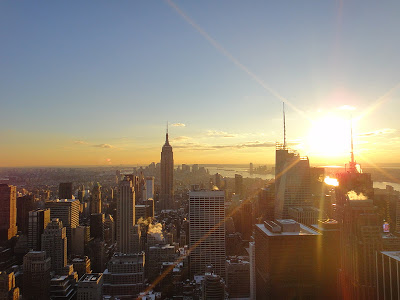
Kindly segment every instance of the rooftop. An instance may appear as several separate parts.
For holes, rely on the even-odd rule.
[[[268,236],[293,236],[316,235],[321,235],[320,233],[306,226],[291,219],[279,219],[274,222],[273,221],[269,222],[264,222],[264,224],[256,224],[257,227]]]
[[[400,251],[384,251],[380,252],[384,255],[385,255],[398,261],[400,261]]]
[[[90,273],[92,274],[87,274],[83,275],[79,281],[82,282],[94,282],[98,280],[98,279],[102,277],[103,273]]]

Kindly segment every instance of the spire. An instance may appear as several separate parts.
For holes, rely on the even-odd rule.
[[[169,141],[168,130],[168,122],[167,120],[166,133],[166,138],[165,145],[169,145]]]
[[[286,130],[285,115],[285,104],[283,101],[283,124],[284,128],[283,126],[284,130],[284,143],[283,145],[286,150]]]
[[[353,136],[352,120],[352,116],[350,120],[351,124],[351,155],[350,168],[350,172],[357,172],[357,168],[356,167],[357,163],[355,161],[354,157],[354,153]]]

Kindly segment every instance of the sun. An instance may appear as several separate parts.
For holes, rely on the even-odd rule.
[[[308,154],[323,157],[339,157],[348,156],[351,148],[351,127],[350,120],[338,116],[334,114],[328,114],[313,121],[307,138],[306,146]]]

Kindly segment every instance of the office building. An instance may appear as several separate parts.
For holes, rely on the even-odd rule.
[[[339,287],[338,282],[338,278],[341,258],[340,251],[340,232],[339,223],[333,219],[325,219],[323,220],[318,220],[318,222],[310,227],[323,235],[320,238],[319,258],[321,267],[320,272],[321,293],[320,295],[322,299],[331,300],[338,300],[338,291]]]
[[[26,195],[19,197],[17,197],[17,223],[18,231],[19,231],[23,234],[27,235],[28,233],[29,212],[36,209],[37,205],[36,200],[33,194],[26,194]]]
[[[65,182],[59,184],[59,199],[72,199],[73,197],[73,195],[72,182]]]
[[[72,285],[69,277],[65,275],[57,275],[51,279],[50,282],[49,295],[50,293],[50,300],[72,300],[76,299],[76,290],[75,290],[73,285]]]
[[[243,257],[231,257],[226,260],[226,284],[228,293],[230,298],[250,298],[250,262]]]
[[[319,246],[318,241],[321,234],[291,219],[281,219],[273,221],[265,221],[264,224],[256,224],[255,229],[255,259],[256,265],[256,299],[320,299],[318,277],[319,273],[318,254]]]
[[[400,277],[399,273],[400,265],[400,251],[382,251],[376,253],[376,261],[375,265],[377,274],[377,292],[376,299],[400,299]]]
[[[220,275],[216,274],[211,270],[214,269],[210,266],[208,266],[202,282],[202,299],[222,300],[226,298],[225,291],[225,285],[223,280]]]
[[[117,204],[117,247],[119,252],[126,253],[132,253],[135,247],[134,243],[133,236],[135,221],[135,191],[133,186],[133,182],[126,176],[120,183],[119,188],[119,192]]]
[[[257,209],[255,217],[260,219],[260,221],[269,220],[274,220],[275,214],[275,183],[270,183],[267,187],[263,188],[259,191],[258,198]]]
[[[78,274],[78,278],[80,278],[84,275],[90,273],[92,273],[91,267],[91,263],[90,259],[86,256],[81,256],[83,257],[76,257],[72,259],[73,268]]]
[[[105,221],[105,217],[104,214],[100,213],[92,213],[90,217],[90,236],[95,239],[97,238],[101,240],[104,240],[104,232],[105,228],[104,225]]]
[[[145,287],[145,278],[144,274],[145,258],[144,253],[131,254],[115,253],[107,265],[107,269],[103,273],[104,278],[103,291],[104,296],[112,297],[122,299],[135,299],[139,293],[144,291]]]
[[[243,197],[243,179],[242,175],[238,174],[235,174],[235,194],[239,196],[239,197]]]
[[[23,261],[23,299],[30,300],[45,299],[49,299],[50,276],[51,264],[51,258],[46,256],[46,251],[31,251],[24,256]]]
[[[381,228],[377,213],[377,207],[373,205],[372,200],[348,200],[344,206],[343,215],[343,220],[340,224],[341,234],[341,264],[340,275],[341,295],[338,296],[343,299],[376,299],[376,282],[377,282],[375,265],[376,251],[382,251],[382,243]]]
[[[189,248],[192,249],[190,256],[190,268],[191,276],[204,274],[207,266],[212,265],[215,273],[225,279],[225,212],[224,205],[225,195],[224,191],[193,191],[189,193]]]
[[[174,166],[172,146],[169,144],[168,135],[168,130],[167,130],[165,143],[162,148],[161,157],[161,189],[160,193],[161,209],[174,209],[174,191],[173,178]]]
[[[102,299],[103,274],[101,273],[89,273],[91,274],[86,274],[80,278],[77,284],[77,300],[93,300]]]
[[[78,226],[74,228],[72,228],[72,235],[71,233],[72,239],[72,243],[70,254],[75,255],[81,256],[85,255],[85,250],[90,240],[90,226]]]
[[[28,248],[37,251],[41,250],[41,237],[47,225],[50,221],[50,209],[37,209],[29,212],[28,219]]]
[[[9,240],[17,234],[17,217],[16,196],[16,187],[11,185],[4,184],[0,184],[0,241]]]
[[[255,255],[255,243],[256,242],[252,241],[250,242],[249,243],[249,247],[247,250],[249,255],[250,269],[250,299],[252,300],[256,300],[256,274]]]
[[[15,281],[15,277],[14,272],[7,273],[6,271],[0,271],[0,299],[3,300],[18,300],[20,295],[20,291],[18,287],[16,287]]]
[[[289,207],[288,212],[290,218],[296,221],[305,225],[309,226],[313,224],[317,224],[319,218],[320,219],[321,218],[320,214],[320,210],[316,208],[311,206],[298,207],[292,206],[294,207]]]
[[[155,178],[153,176],[150,176],[146,177],[146,197],[142,200],[154,199],[154,182]]]
[[[89,204],[91,214],[97,214],[102,212],[101,201],[101,186],[98,182],[94,184],[91,194],[90,199],[90,206]]]
[[[275,218],[280,219],[285,219],[290,218],[289,212],[289,208],[294,206],[297,207],[310,206],[312,203],[311,194],[310,167],[308,157],[302,157],[298,154],[293,152],[283,145],[277,144],[276,153],[275,176]]]
[[[169,244],[158,244],[148,248],[148,251],[146,251],[146,275],[150,281],[155,279],[160,273],[161,267],[164,262],[174,262],[177,257],[175,247]]]
[[[45,203],[46,208],[50,209],[50,219],[58,218],[66,229],[68,252],[72,251],[72,229],[79,226],[79,211],[80,205],[79,200],[75,199],[58,199],[54,200],[50,200]]]
[[[51,258],[51,270],[57,274],[61,274],[64,268],[67,264],[67,246],[66,229],[60,220],[55,218],[48,224],[42,235],[42,251],[45,251],[47,256]]]
[[[116,232],[114,219],[113,218],[111,215],[107,215],[104,222],[104,236],[105,240],[108,245],[111,245],[115,243],[115,232]]]

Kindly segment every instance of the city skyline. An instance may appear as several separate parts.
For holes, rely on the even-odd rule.
[[[240,163],[273,164],[276,142],[283,142],[282,101],[286,102],[287,145],[310,157],[310,164],[347,162],[350,150],[350,117],[353,117],[355,151],[357,162],[394,163],[400,147],[399,122],[396,117],[400,107],[400,62],[396,59],[400,44],[396,38],[400,22],[396,13],[400,7],[396,1],[387,1],[384,6],[371,1],[319,3],[309,1],[288,5],[284,3],[263,3],[217,2],[187,3],[183,1],[143,2],[121,2],[117,5],[102,1],[89,3],[31,3],[1,2],[1,25],[3,38],[0,92],[1,166],[52,166],[146,164],[158,160],[166,121],[170,122],[170,141],[175,153],[175,163]]]

